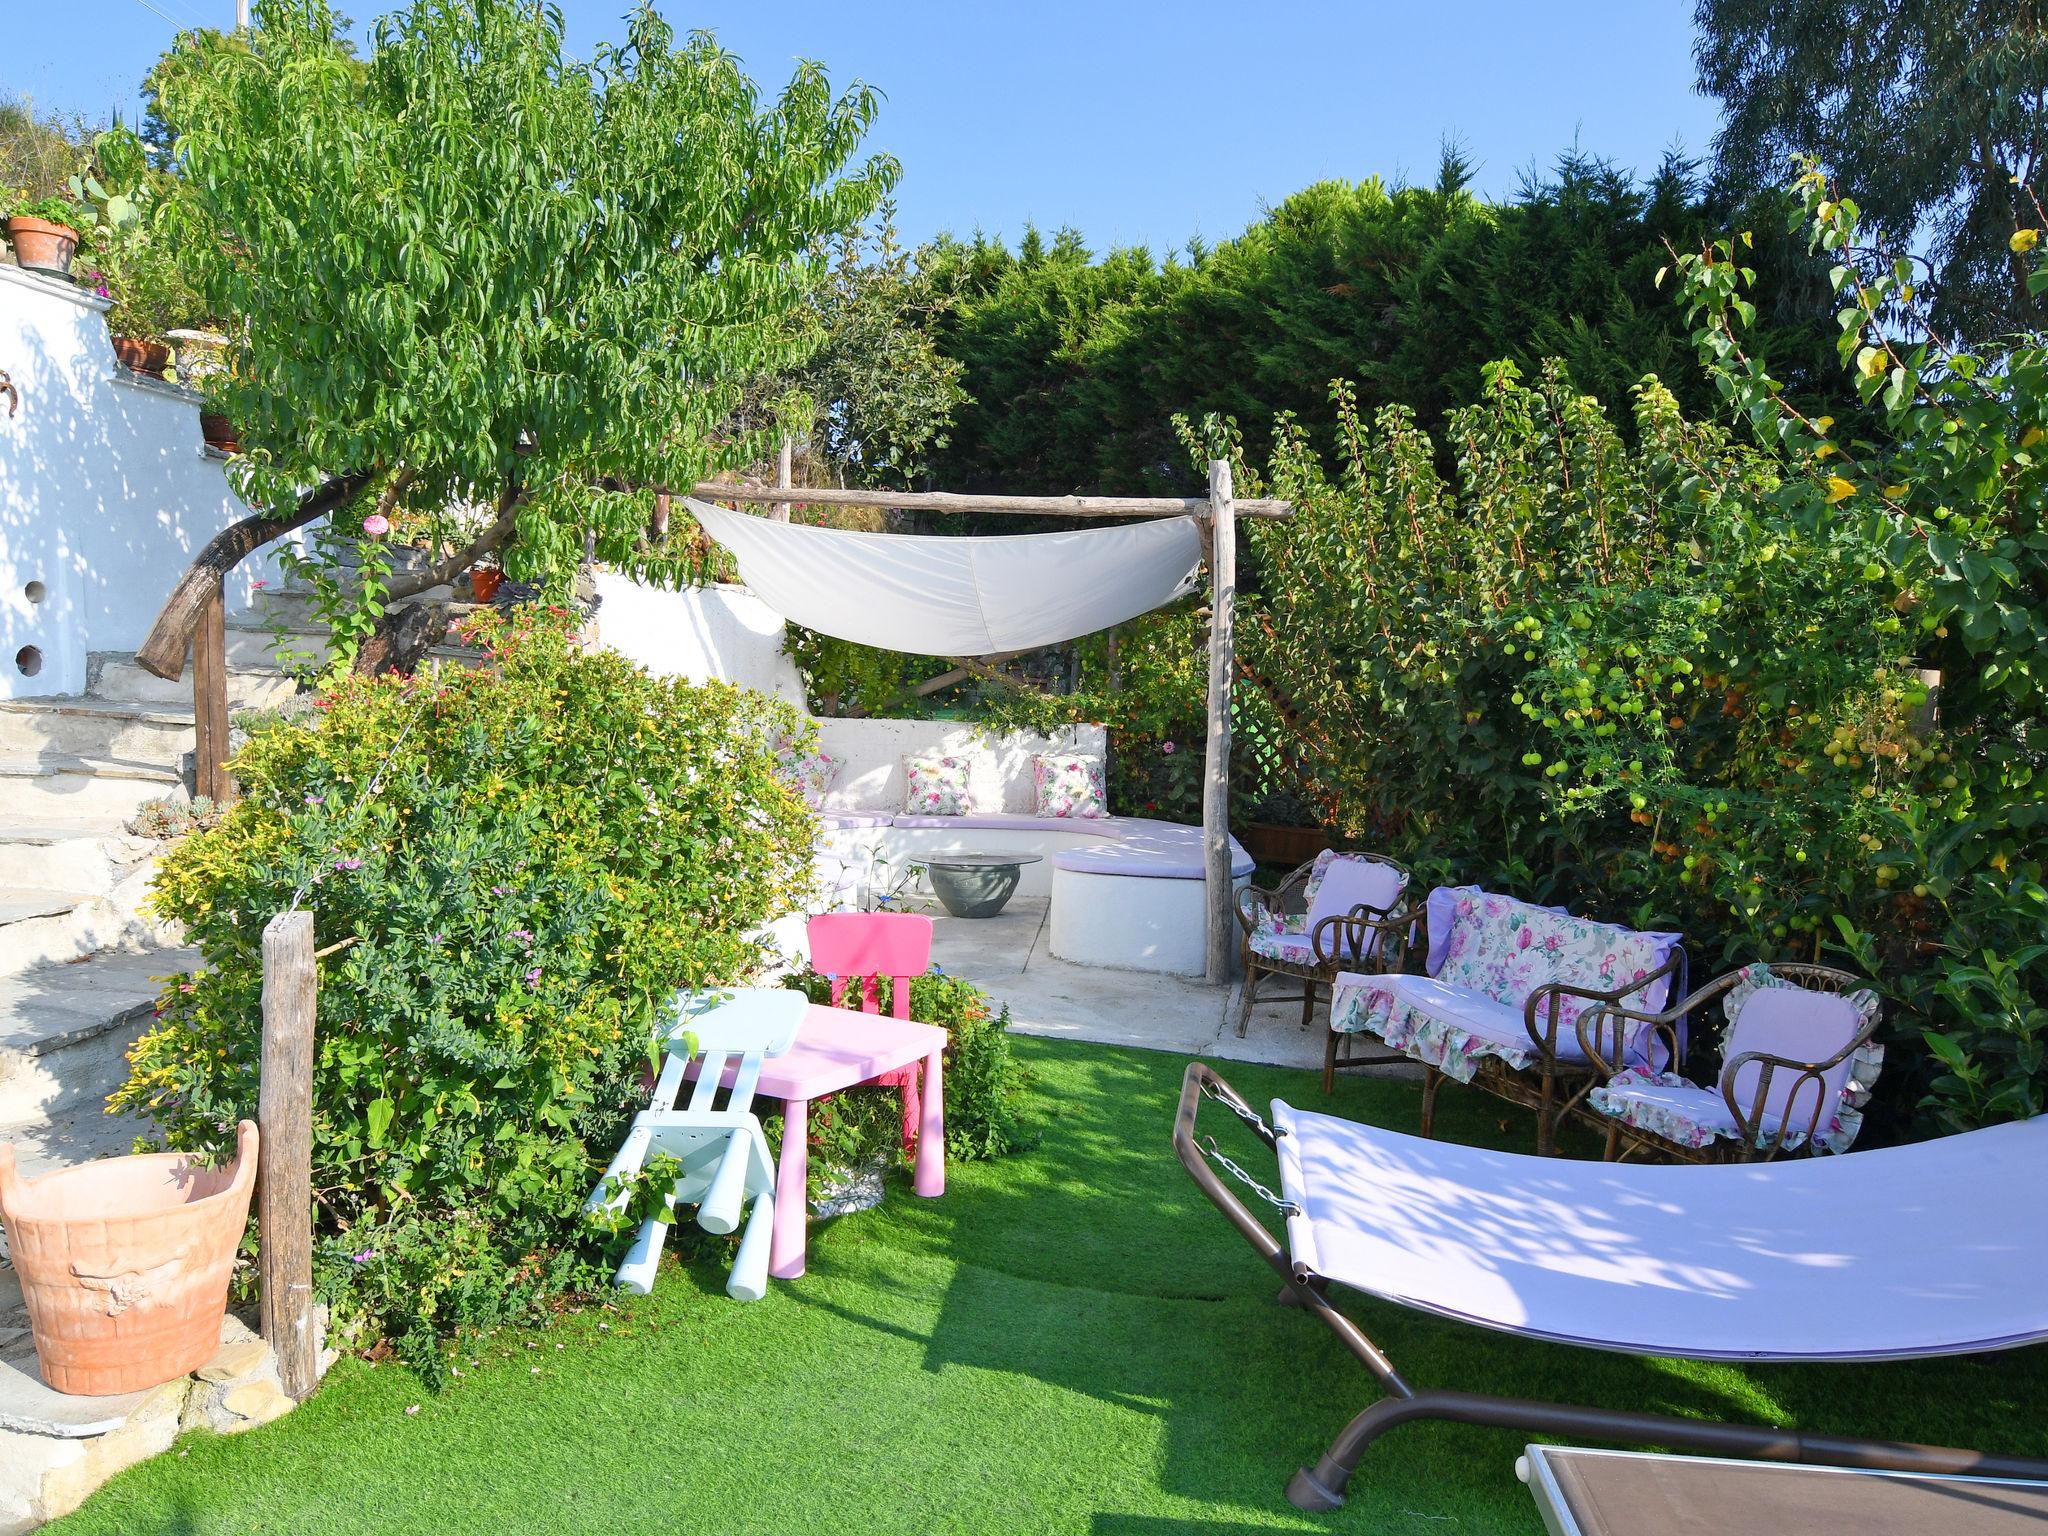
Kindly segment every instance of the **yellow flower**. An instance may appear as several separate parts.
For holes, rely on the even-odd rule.
[[[2012,251],[2022,253],[2033,250],[2039,242],[2040,230],[2025,227],[2014,232],[2009,241],[2009,246]]]
[[[1830,504],[1836,504],[1853,495],[1856,488],[1853,483],[1840,476],[1831,476],[1826,483],[1827,491],[1827,499]]]

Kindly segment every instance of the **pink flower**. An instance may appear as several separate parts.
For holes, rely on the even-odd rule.
[[[1163,754],[1173,754],[1177,749],[1176,745],[1172,740],[1168,740],[1162,743],[1161,749]]]
[[[371,538],[381,538],[388,534],[391,526],[388,518],[381,514],[374,513],[364,519],[362,524],[363,532]]]
[[[266,588],[269,584],[267,579],[260,579],[252,582],[252,589],[259,590]]]
[[[334,867],[338,870],[351,871],[361,868],[362,863],[361,858],[347,857],[335,861]]]
[[[529,988],[537,988],[543,973],[540,967],[534,967],[525,974],[525,980]]]

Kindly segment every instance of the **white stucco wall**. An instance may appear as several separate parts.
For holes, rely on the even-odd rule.
[[[104,318],[108,304],[76,286],[0,264],[0,364],[19,392],[19,407],[10,418],[0,395],[0,698],[79,692],[84,687],[89,652],[131,651],[140,643],[173,582],[208,538],[249,512],[225,479],[224,461],[207,453],[199,430],[197,395],[157,381],[138,379],[115,362]],[[229,609],[247,608],[257,581],[279,582],[275,561],[261,554],[244,561],[227,583]],[[40,654],[40,670],[30,677],[19,663],[29,646]]]
[[[624,654],[657,675],[681,677],[689,681],[726,680],[787,700],[801,709],[806,704],[803,682],[792,660],[783,651],[784,624],[782,618],[744,587],[724,585],[676,591],[650,586],[610,570],[596,574],[597,591],[603,600],[597,616],[597,634],[601,643]]]

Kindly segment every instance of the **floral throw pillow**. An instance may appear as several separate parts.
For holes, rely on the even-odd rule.
[[[903,758],[906,785],[903,814],[929,816],[965,816],[974,812],[970,788],[971,759],[965,756],[941,755]]]
[[[1090,756],[1041,754],[1034,758],[1037,815],[1041,817],[1088,819],[1105,818],[1108,814],[1102,759]]]
[[[807,805],[814,809],[820,809],[841,768],[840,760],[822,751],[806,752],[785,739],[776,745],[777,777],[801,795]]]

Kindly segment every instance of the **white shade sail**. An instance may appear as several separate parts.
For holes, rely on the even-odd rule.
[[[1197,521],[1184,517],[1068,532],[980,537],[876,534],[773,521],[690,499],[685,503],[707,533],[736,557],[742,581],[785,619],[834,637],[898,652],[947,656],[984,656],[1032,649],[1103,629],[1164,604],[1186,589],[1202,556]]]

